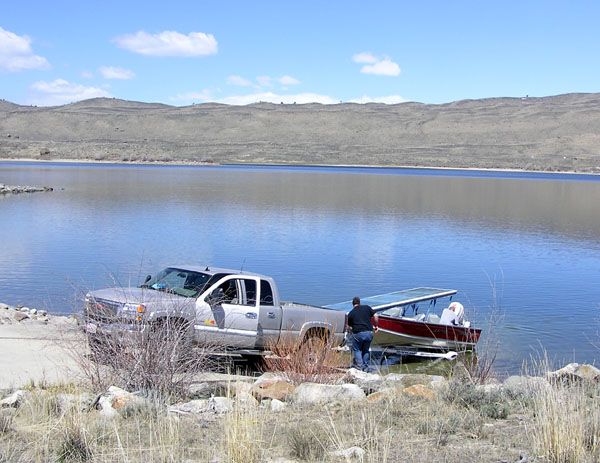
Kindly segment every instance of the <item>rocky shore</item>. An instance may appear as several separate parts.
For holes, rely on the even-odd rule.
[[[33,186],[13,186],[0,183],[0,195],[18,194],[23,193],[43,192],[47,192],[54,191],[52,187],[45,186],[41,187]]]
[[[246,463],[319,461],[340,462],[421,462],[425,461],[510,463],[579,461],[594,463],[600,455],[600,370],[592,365],[571,364],[554,371],[541,364],[537,373],[504,378],[478,378],[461,362],[454,363],[449,376],[421,374],[367,373],[353,369],[337,370],[305,380],[287,371],[268,371],[259,376],[198,372],[181,396],[166,395],[149,387],[132,389],[123,384],[101,386],[110,373],[88,354],[85,339],[75,317],[53,316],[41,310],[0,304],[0,453],[1,461],[117,461],[139,462],[164,461],[201,461]],[[75,361],[74,351],[85,354],[78,359],[91,359],[87,365]]]

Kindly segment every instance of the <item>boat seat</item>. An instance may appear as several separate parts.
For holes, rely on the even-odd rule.
[[[416,321],[425,321],[425,314],[419,314],[414,317],[415,322]]]
[[[427,322],[432,323],[439,323],[440,321],[440,317],[436,314],[429,314],[427,318]]]

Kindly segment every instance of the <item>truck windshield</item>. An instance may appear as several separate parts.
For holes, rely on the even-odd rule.
[[[141,286],[141,287],[159,291],[169,292],[180,296],[193,298],[198,296],[211,278],[210,274],[169,267],[161,271],[154,277]]]

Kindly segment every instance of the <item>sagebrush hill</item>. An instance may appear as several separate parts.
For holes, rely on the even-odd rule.
[[[460,101],[438,105],[409,102],[395,105],[342,103],[333,105],[309,104],[298,105],[261,103],[245,106],[232,106],[210,103],[181,107],[104,98],[93,99],[56,107],[23,106],[0,100],[0,158],[95,160],[126,162],[181,162],[412,166],[489,168],[558,171],[600,172],[600,93],[588,94],[569,94],[537,98],[497,98]]]

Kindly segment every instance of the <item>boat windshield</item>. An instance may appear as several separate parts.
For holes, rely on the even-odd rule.
[[[180,296],[192,298],[197,297],[202,291],[211,278],[210,274],[169,267],[161,271],[154,277],[149,280],[140,287],[145,288],[172,293]]]

